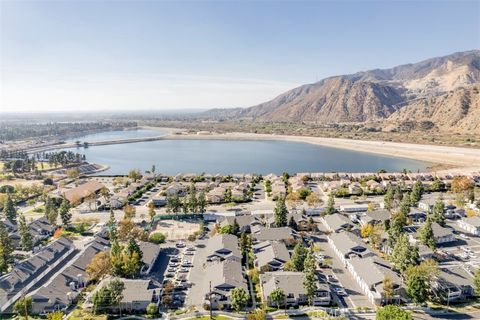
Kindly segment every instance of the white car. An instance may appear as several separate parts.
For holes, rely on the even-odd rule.
[[[461,238],[465,239],[469,239],[469,237],[463,233],[461,233],[459,234]]]

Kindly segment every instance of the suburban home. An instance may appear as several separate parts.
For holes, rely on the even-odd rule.
[[[402,280],[399,276],[386,261],[376,256],[370,256],[368,257],[354,257],[349,260],[347,264],[347,268],[355,280],[372,303],[376,305],[382,305],[391,301],[398,300],[396,301],[402,300],[402,298],[405,294],[404,290],[401,286]],[[393,297],[389,297],[389,301],[386,300],[383,284],[385,279],[389,279],[392,283],[394,293]]]
[[[440,245],[456,241],[456,239],[451,229],[449,228],[443,227],[434,221],[432,224],[431,224],[435,240],[436,245]],[[421,229],[422,228],[418,228],[415,233],[411,233],[409,234],[410,242],[413,243],[417,243],[418,241],[419,233]]]
[[[420,209],[416,208],[410,208],[410,210],[407,216],[409,220],[410,220],[414,223],[419,224],[423,223],[426,221],[427,215],[425,212]]]
[[[328,242],[345,266],[347,266],[348,260],[354,257],[360,257],[362,258],[374,255],[368,248],[364,241],[361,238],[350,232],[341,232],[339,233],[333,233],[328,236]]]
[[[368,211],[363,215],[361,216],[359,220],[361,225],[364,226],[368,224],[375,225],[379,224],[383,224],[387,221],[390,220],[391,215],[389,211],[387,210],[379,209],[381,210]]]
[[[208,203],[214,204],[223,203],[225,200],[225,195],[226,189],[222,187],[217,187],[213,189],[206,194],[207,200]]]
[[[230,309],[231,307],[230,291],[235,288],[242,288],[247,292],[249,292],[246,279],[242,268],[241,261],[232,256],[223,260],[213,262],[207,265],[205,274],[208,278],[209,282],[211,285],[211,292],[207,293],[205,297],[205,304],[212,309]]]
[[[285,302],[280,304],[280,306],[287,307],[295,307],[308,304],[308,301],[303,283],[304,279],[304,272],[282,271],[278,271],[276,272],[267,272],[260,275],[260,281],[262,288],[263,297],[269,306],[276,307],[276,303],[270,297],[272,292],[277,289],[281,289],[285,295]],[[315,306],[325,306],[331,304],[331,295],[328,285],[317,283],[317,290],[313,299],[312,304]]]
[[[309,220],[307,216],[304,215],[300,212],[289,212],[287,216],[287,221],[289,222],[292,217],[295,222],[298,228],[296,230],[300,231],[309,230],[308,220]],[[266,225],[270,227],[275,227],[275,217],[273,213],[266,218]]]
[[[438,193],[433,193],[431,194],[424,194],[418,204],[418,206],[419,208],[424,210],[428,213],[431,212],[432,209],[435,203],[440,196],[440,194]]]
[[[98,194],[101,189],[106,188],[103,184],[95,180],[91,180],[87,182],[82,184],[77,187],[70,189],[64,191],[63,194],[64,198],[68,200],[72,204],[77,204],[82,202],[86,198],[92,195]]]
[[[286,262],[290,260],[290,254],[284,242],[278,241],[264,241],[252,246],[255,257],[255,265],[259,270],[264,271],[275,271],[281,269]]]
[[[458,220],[457,223],[460,228],[471,234],[476,236],[480,236],[480,217],[476,216],[472,216],[474,217],[470,217]]]
[[[341,214],[335,213],[336,214],[326,215],[321,218],[321,220],[324,226],[331,232],[336,232],[334,233],[340,232],[344,230],[348,230],[354,226],[350,219]]]
[[[13,305],[22,295],[25,290],[28,290],[41,280],[52,270],[59,265],[66,262],[68,257],[70,257],[75,250],[73,243],[68,239],[61,237],[43,248],[31,257],[13,266],[12,271],[0,277],[0,312],[10,311]]]
[[[34,246],[43,240],[47,239],[48,237],[52,236],[57,227],[49,223],[48,219],[42,217],[29,223],[30,232]],[[15,222],[11,222],[6,218],[3,222],[6,228],[9,233],[9,237],[12,241],[13,247],[20,250],[20,240],[21,238],[18,231],[18,226]]]
[[[206,251],[208,255],[207,256],[207,261],[221,261],[231,257],[241,262],[242,254],[239,248],[238,237],[234,235],[228,234],[217,234],[209,239],[207,245]]]
[[[220,218],[220,227],[228,226],[229,225],[233,225],[235,220],[236,220],[238,225],[239,225],[241,232],[251,232],[251,228],[254,226],[258,226],[263,227],[263,225],[261,221],[257,216],[251,215],[239,215],[237,216],[224,216]]]
[[[124,283],[124,288],[122,292],[122,298],[120,302],[120,306],[121,310],[128,313],[131,312],[140,312],[145,313],[148,305],[151,304],[159,305],[162,289],[160,284],[151,279],[129,279],[120,278],[116,279]],[[85,309],[92,309],[94,305],[93,302],[93,297],[96,292],[116,278],[111,277],[107,277],[100,282],[92,292],[87,295],[84,305]]]
[[[144,264],[142,268],[141,273],[145,275],[150,273],[156,261],[157,260],[161,250],[160,246],[156,244],[148,242],[139,241],[138,244],[139,247],[142,252],[142,259]]]
[[[165,191],[167,196],[172,197],[170,196],[175,196],[182,197],[186,195],[186,191],[187,189],[183,184],[179,183],[171,183],[173,184],[169,185]]]
[[[278,228],[267,228],[261,229],[257,232],[253,233],[253,238],[255,243],[271,240],[275,240],[282,241],[289,247],[295,245],[296,241],[298,237],[297,233],[290,227],[282,227]]]
[[[41,287],[30,295],[32,299],[32,313],[37,314],[43,314],[59,310],[65,310],[71,305],[80,293],[86,286],[90,280],[86,270],[88,265],[97,253],[107,250],[109,245],[109,241],[99,237],[95,237],[95,239],[88,243],[85,248],[73,263],[60,273],[50,280],[49,285]]]
[[[151,201],[152,204],[156,207],[162,207],[167,205],[167,197],[165,196],[158,195],[154,197],[153,197]]]
[[[473,284],[473,277],[471,273],[466,270],[462,265],[454,266],[440,267],[439,272],[432,284],[432,292],[444,302],[459,302],[475,296]]]

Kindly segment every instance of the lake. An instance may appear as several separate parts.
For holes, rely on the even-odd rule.
[[[87,161],[110,166],[108,170],[100,174],[124,175],[131,169],[149,170],[155,164],[157,172],[173,175],[179,173],[202,173],[202,172],[227,174],[236,173],[280,174],[286,171],[290,173],[301,172],[377,172],[380,168],[391,172],[405,169],[415,171],[425,171],[427,163],[412,160],[321,146],[304,143],[283,141],[236,141],[214,140],[160,140],[155,141],[98,146],[92,146],[86,149],[78,148],[76,152],[86,155]],[[143,130],[107,132],[74,139],[82,141],[93,141],[139,137],[133,135],[138,134],[144,137],[159,136],[163,132]]]

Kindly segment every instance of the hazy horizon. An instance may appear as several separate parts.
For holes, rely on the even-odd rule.
[[[75,1],[4,1],[0,1],[0,111],[12,113],[147,112],[184,112],[214,108],[247,107],[269,100],[286,91],[302,84],[312,83],[325,77],[379,68],[386,68],[480,47],[480,3],[476,1],[418,1],[384,2],[375,1],[305,2],[300,5],[296,2],[182,2],[146,1],[133,2]]]

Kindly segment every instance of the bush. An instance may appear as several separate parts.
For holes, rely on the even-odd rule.
[[[149,241],[156,244],[160,244],[165,243],[166,239],[166,235],[162,233],[158,232],[156,233],[152,233],[149,237]]]
[[[15,192],[15,188],[13,186],[9,185],[2,185],[4,186],[0,186],[0,193],[13,193]]]
[[[157,314],[157,309],[158,311],[157,305],[153,303],[151,303],[147,306],[146,311],[148,315],[153,315]]]
[[[43,180],[43,184],[46,185],[53,185],[54,183],[52,179],[51,178],[47,178]]]

